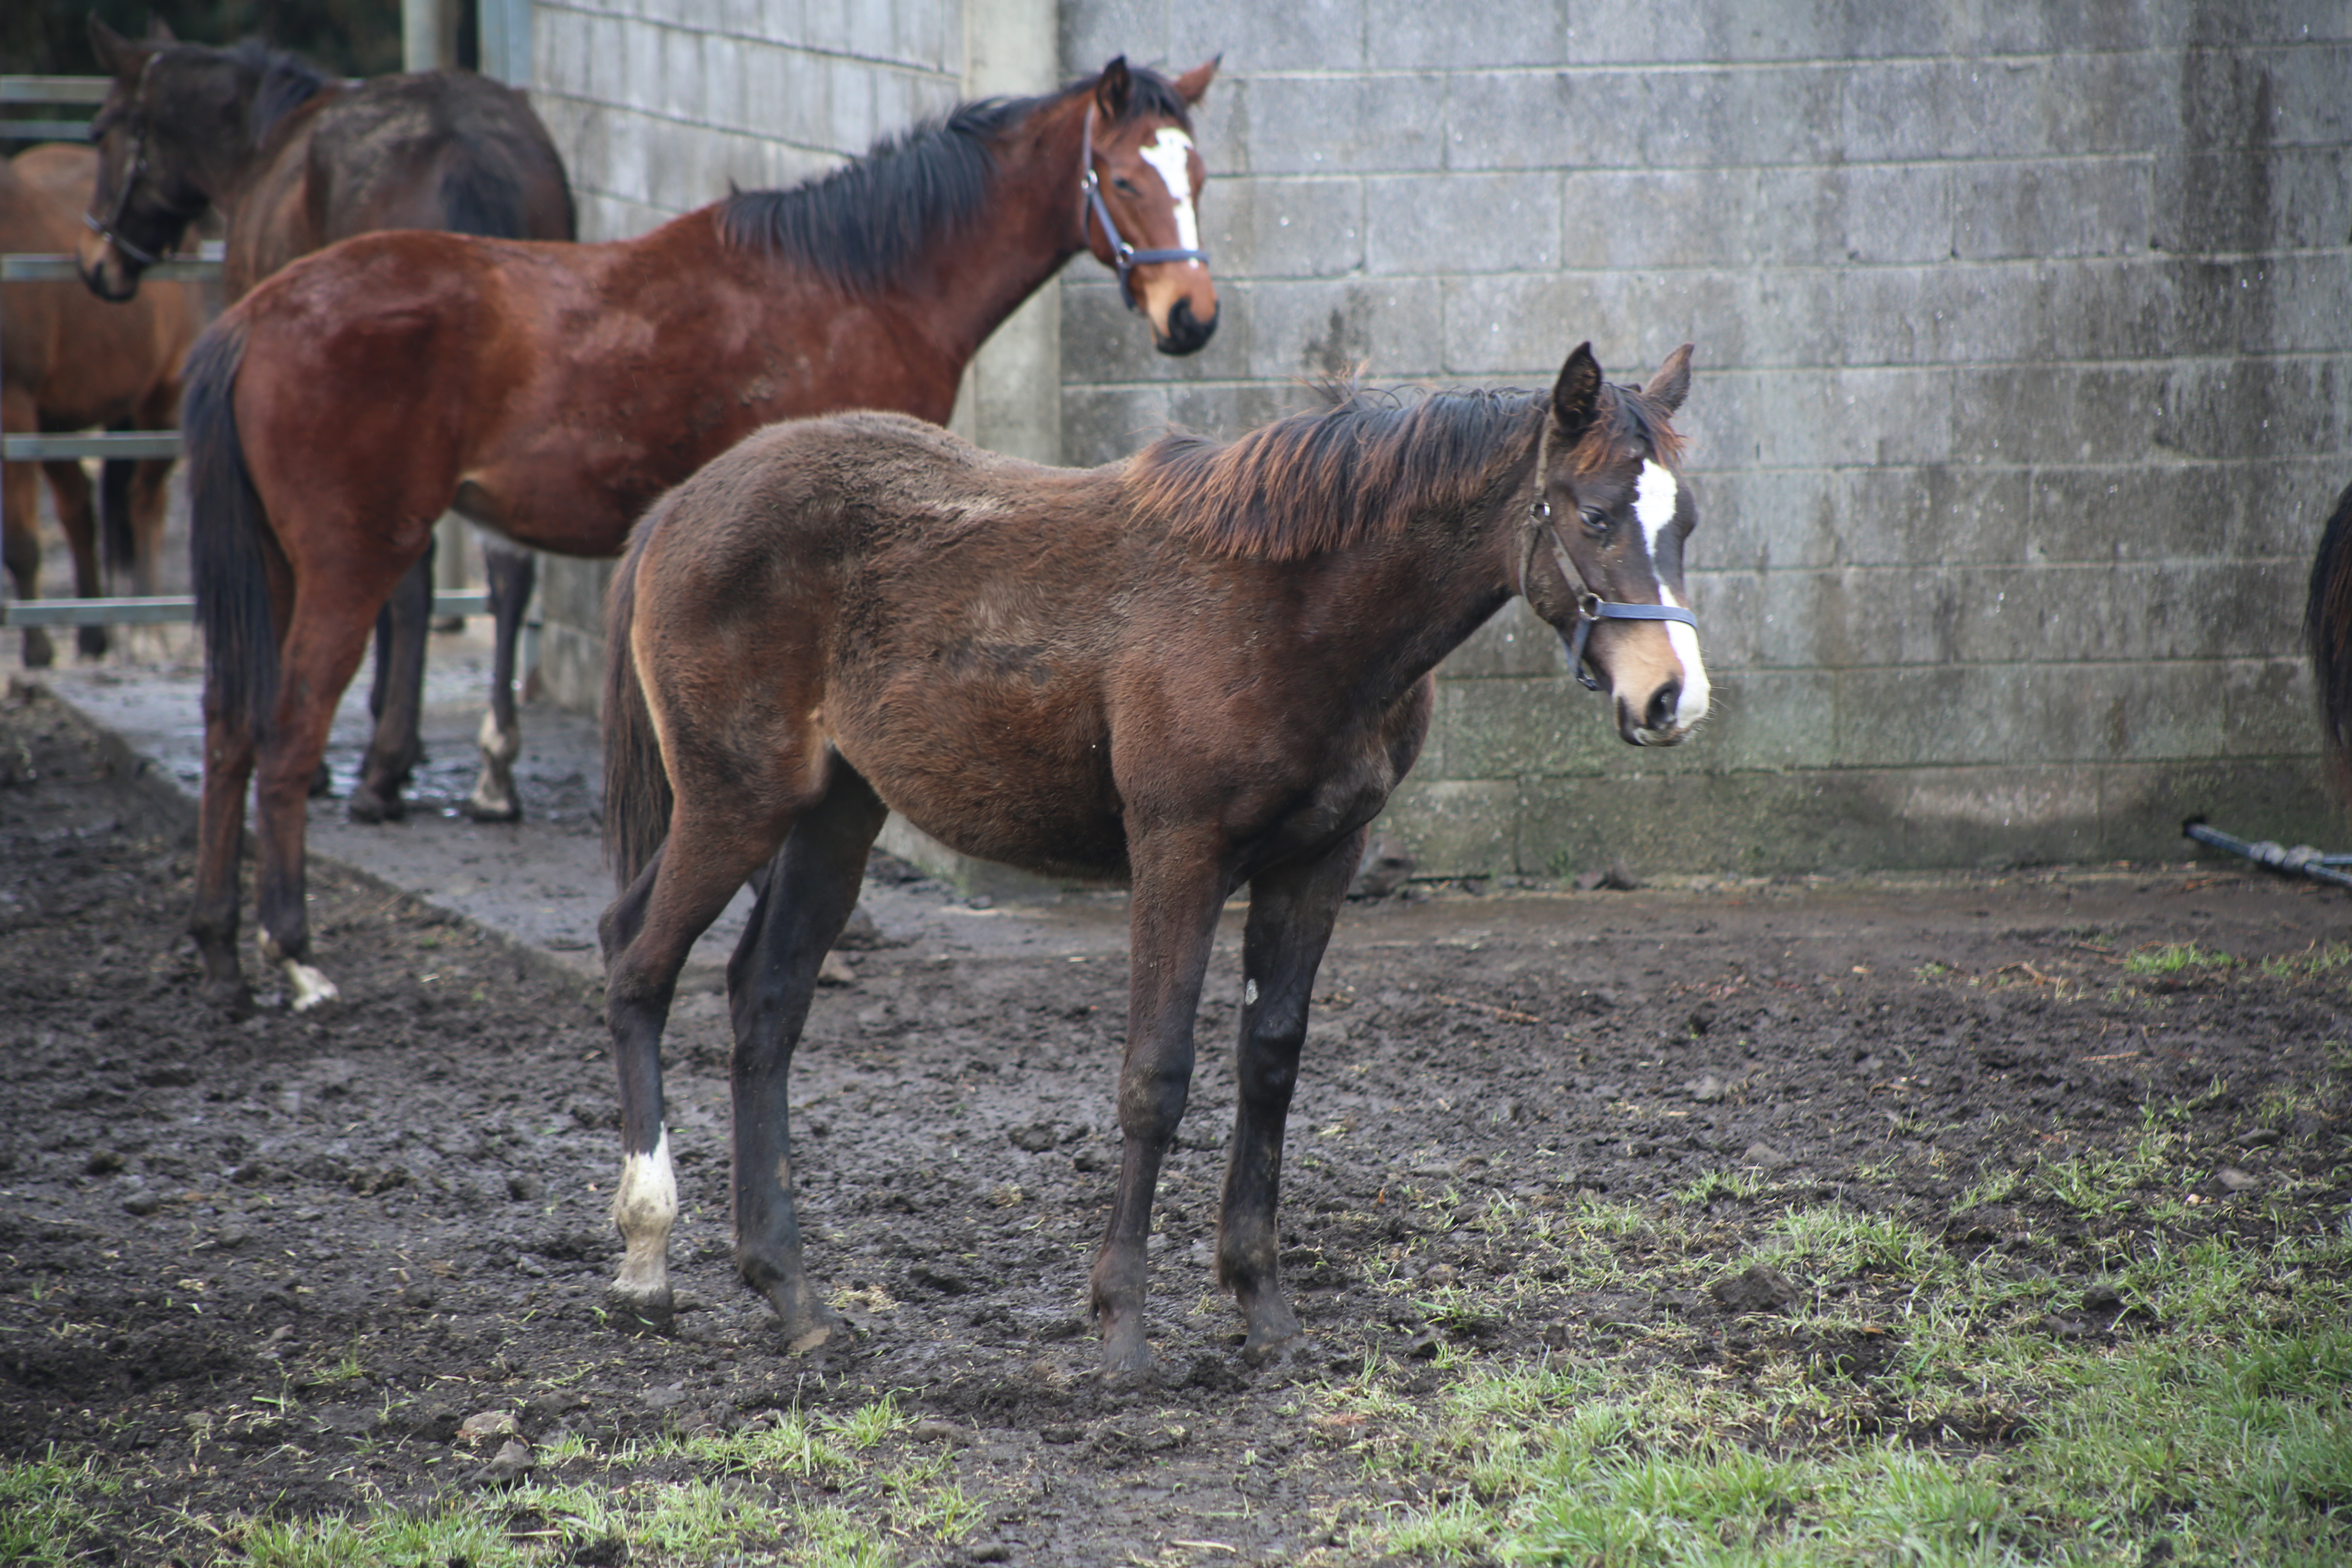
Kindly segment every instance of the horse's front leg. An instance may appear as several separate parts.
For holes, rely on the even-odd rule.
[[[463,808],[468,816],[481,822],[515,822],[523,815],[510,769],[520,752],[520,736],[515,708],[516,646],[535,581],[536,558],[532,551],[483,537],[484,563],[494,625],[490,704],[478,734],[483,769]]]
[[[43,550],[37,528],[37,479],[34,465],[19,463],[0,467],[0,556],[15,584],[17,599],[28,602],[38,598]],[[11,391],[5,395],[6,419],[0,426],[9,434],[30,433],[38,427],[29,394]],[[26,626],[22,637],[22,660],[27,668],[47,668],[54,661],[54,646],[44,627]]]
[[[1146,1335],[1147,1242],[1157,1178],[1185,1108],[1194,1060],[1193,1021],[1220,909],[1227,888],[1219,839],[1205,831],[1139,845],[1132,852],[1134,877],[1130,918],[1130,1003],[1128,1037],[1117,1102],[1124,1142],[1117,1194],[1091,1278],[1092,1303],[1104,1336],[1103,1364],[1108,1372],[1141,1371],[1154,1361]]]
[[[606,1294],[613,1308],[644,1325],[665,1330],[673,1319],[674,1301],[667,1274],[667,1245],[677,1214],[677,1188],[665,1126],[660,1042],[679,973],[695,942],[773,847],[747,812],[719,811],[699,816],[683,809],[673,818],[667,840],[599,922],[607,967],[606,1010],[621,1099],[623,1165],[611,1212],[625,1246],[623,1262]]]
[[[402,576],[379,616],[376,638],[376,665],[370,710],[377,721],[346,808],[350,820],[366,825],[401,820],[406,808],[401,791],[425,753],[420,733],[423,675],[431,616],[435,552],[430,537],[423,556]]]
[[[1284,1133],[1295,1086],[1313,984],[1340,905],[1361,860],[1368,830],[1359,829],[1316,858],[1260,875],[1254,880],[1245,934],[1242,1020],[1236,1056],[1237,1102],[1235,1132],[1223,1193],[1216,1256],[1217,1280],[1234,1291],[1246,1323],[1244,1359],[1260,1363],[1298,1341],[1303,1331],[1278,1283],[1276,1219]]]
[[[105,589],[99,511],[88,474],[78,459],[43,463],[61,529],[68,542],[78,597],[99,597]],[[77,627],[77,651],[82,656],[95,658],[106,654],[110,643],[105,626]],[[119,469],[120,462],[105,465],[108,470]]]
[[[819,967],[857,901],[866,854],[887,812],[862,776],[838,763],[824,801],[801,819],[768,869],[753,915],[728,966],[735,1040],[731,1071],[733,1114],[732,1196],[738,1270],[744,1282],[773,1306],[793,1351],[814,1350],[838,1331],[839,1321],[806,1274],[793,1197],[788,1101],[789,1069],[812,1000]]]

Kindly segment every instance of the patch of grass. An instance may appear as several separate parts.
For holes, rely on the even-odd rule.
[[[2012,1169],[1985,1173],[1963,1191],[1954,1202],[1952,1211],[1957,1214],[1978,1207],[2005,1202],[2014,1195],[2024,1184],[2024,1174]]]
[[[2323,977],[2352,967],[2352,944],[2332,942],[2324,944],[2315,942],[2303,953],[2283,955],[2263,961],[2259,969],[2266,978],[2288,980]]]
[[[2225,953],[2200,948],[2191,942],[2152,944],[2137,949],[2124,957],[2123,971],[2129,975],[2178,975],[2189,970],[2231,967],[2236,961]]]
[[[462,1560],[478,1568],[521,1568],[532,1559],[473,1505],[457,1504],[419,1512],[388,1510],[360,1519],[334,1516],[292,1521],[243,1521],[226,1532],[224,1541],[240,1550],[253,1568],[406,1568],[406,1564]]]
[[[1709,1171],[1674,1193],[1675,1199],[1684,1204],[1702,1205],[1720,1196],[1744,1200],[1755,1198],[1764,1192],[1766,1184],[1760,1171],[1751,1168],[1737,1171]]]
[[[1769,1234],[1784,1239],[1784,1248],[1770,1262],[1810,1261],[1816,1270],[1840,1279],[1876,1273],[1905,1280],[1924,1281],[1944,1277],[1951,1267],[1941,1247],[1918,1229],[1893,1217],[1861,1214],[1836,1203],[1802,1209],[1790,1209],[1768,1227]]]
[[[74,1542],[93,1520],[90,1498],[116,1495],[121,1483],[87,1460],[76,1466],[58,1460],[53,1447],[43,1458],[0,1463],[0,1563],[35,1564],[66,1563],[80,1558]]]

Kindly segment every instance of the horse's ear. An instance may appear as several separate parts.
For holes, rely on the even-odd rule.
[[[1673,352],[1664,363],[1656,375],[1644,389],[1645,397],[1670,415],[1678,410],[1687,395],[1690,382],[1690,365],[1693,345],[1686,342]]]
[[[123,75],[132,52],[130,41],[111,28],[94,10],[88,17],[88,33],[96,59],[101,68],[111,74]]]
[[[1110,60],[1099,77],[1095,89],[1097,107],[1103,119],[1115,123],[1125,119],[1132,96],[1133,81],[1124,55]]]
[[[1597,415],[1602,375],[1589,342],[1580,344],[1568,357],[1552,394],[1552,414],[1560,438],[1573,445],[1591,427]]]
[[[177,43],[176,36],[166,20],[160,16],[151,16],[145,37],[145,41],[161,44]]]
[[[1198,106],[1221,65],[1222,54],[1176,78],[1172,85],[1187,104]]]

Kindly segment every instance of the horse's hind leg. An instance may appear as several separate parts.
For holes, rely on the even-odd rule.
[[[424,753],[420,732],[423,675],[432,603],[434,552],[429,541],[423,556],[403,575],[379,616],[371,710],[377,721],[346,809],[352,822],[373,824],[404,818],[405,805],[400,791]]]
[[[791,1063],[810,1005],[820,965],[856,902],[866,855],[887,811],[863,777],[837,763],[824,802],[800,819],[772,865],[753,915],[729,964],[729,986],[735,1037],[731,1072],[733,1111],[733,1201],[738,1272],[780,1315],[787,1342],[796,1351],[816,1348],[839,1322],[807,1279],[791,1189],[788,1082]]]
[[[667,1243],[677,1213],[675,1176],[667,1142],[659,1047],[677,977],[695,942],[774,847],[780,836],[774,826],[742,809],[693,813],[682,800],[662,848],[603,918],[601,928],[607,962],[607,1014],[622,1102],[623,1169],[611,1212],[625,1246],[622,1267],[606,1293],[614,1307],[653,1327],[667,1327],[674,1306],[667,1275]]]
[[[43,463],[61,529],[67,540],[73,563],[77,597],[100,597],[104,588],[100,552],[99,518],[92,488],[86,471],[79,460],[56,460]],[[105,626],[89,626],[76,628],[77,651],[84,657],[98,658],[107,653],[110,642]]]
[[[493,667],[489,707],[478,734],[483,770],[462,809],[477,822],[512,822],[523,816],[511,774],[511,764],[520,752],[520,736],[515,708],[516,647],[535,580],[536,557],[530,551],[486,537],[483,541],[484,562],[494,623]]]
[[[37,480],[32,465],[14,464],[0,467],[0,556],[15,584],[17,599],[28,602],[38,598],[42,548],[37,527]],[[45,629],[27,626],[22,636],[22,660],[28,668],[47,668],[54,661],[54,647]],[[5,429],[12,434],[37,429],[29,395],[7,393]]]
[[[1234,1292],[1248,1331],[1242,1355],[1255,1363],[1279,1353],[1304,1331],[1278,1284],[1276,1217],[1285,1126],[1295,1087],[1314,982],[1339,908],[1362,856],[1367,830],[1358,830],[1317,858],[1255,879],[1245,934],[1244,1005],[1236,1059],[1237,1100],[1235,1132],[1223,1193],[1216,1256],[1217,1279]]]

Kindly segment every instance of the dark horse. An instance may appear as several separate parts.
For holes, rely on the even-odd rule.
[[[141,44],[125,40],[92,16],[92,46],[116,79],[93,124],[102,166],[78,247],[84,280],[104,299],[125,300],[139,289],[141,270],[178,243],[191,221],[210,205],[226,220],[224,298],[232,304],[289,262],[352,235],[385,229],[434,229],[510,239],[574,239],[574,210],[561,158],[523,94],[468,71],[439,71],[343,84],[294,56],[251,40],[226,49],[175,42],[164,26]],[[433,580],[429,546],[379,621],[373,709],[380,721],[347,808],[356,821],[401,816],[401,785],[423,753],[417,727]],[[478,820],[513,820],[520,815],[509,772],[520,744],[512,696],[515,643],[536,575],[530,552],[486,538],[485,562],[495,628],[491,709],[483,731],[484,770],[465,806]]]
[[[1043,98],[969,104],[818,180],[791,190],[742,192],[632,240],[596,245],[525,244],[414,231],[361,236],[292,264],[222,316],[191,353],[185,406],[195,587],[207,647],[205,763],[194,931],[211,996],[238,1005],[247,998],[234,945],[246,784],[256,777],[262,951],[286,971],[298,1009],[334,994],[308,959],[303,866],[306,787],[379,606],[424,551],[434,520],[448,507],[521,544],[586,557],[617,554],[645,506],[754,427],[783,416],[865,405],[947,419],[964,368],[986,335],[1081,248],[1120,268],[1163,349],[1186,353],[1205,342],[1217,316],[1214,289],[1192,239],[1193,203],[1205,173],[1189,137],[1188,108],[1208,87],[1213,61],[1172,82],[1115,60],[1098,76]]]
[[[182,362],[201,323],[200,302],[190,286],[164,283],[128,305],[108,305],[69,281],[10,283],[0,289],[0,427],[14,435],[102,427],[169,430],[177,424]],[[0,164],[0,253],[70,250],[94,180],[97,160],[88,147],[52,144],[34,147]],[[154,594],[171,459],[108,462],[104,500],[103,565],[130,567],[134,593]],[[101,531],[88,475],[77,459],[41,463],[72,555],[77,592],[85,598],[102,593]],[[0,548],[21,598],[38,598],[42,547],[37,526],[37,483],[33,464],[15,463],[0,478]],[[26,665],[47,666],[55,655],[47,631],[31,626],[22,633]],[[102,654],[108,647],[105,627],[84,626],[76,640],[84,654]]]
[[[780,426],[751,437],[665,499],[638,530],[608,602],[606,834],[625,890],[603,920],[609,1015],[622,1091],[624,1165],[613,1212],[626,1246],[614,1297],[649,1321],[670,1313],[665,1245],[677,1206],[664,1121],[658,1043],[683,960],[735,889],[765,867],[753,915],[730,963],[736,1265],[800,1347],[823,1342],[836,1324],[805,1271],[791,1195],[786,1077],[821,961],[855,903],[868,847],[890,808],[961,852],[1046,873],[1131,884],[1130,1013],[1117,1104],[1125,1143],[1116,1199],[1091,1279],[1110,1369],[1146,1365],[1145,1240],[1157,1176],[1187,1101],[1196,1012],[1221,905],[1248,884],[1234,1132],[1215,1251],[1218,1279],[1238,1297],[1254,1360],[1301,1333],[1277,1282],[1275,1215],[1283,1136],[1316,972],[1372,821],[1417,755],[1433,710],[1434,665],[1517,593],[1570,644],[1570,665],[1609,689],[1620,733],[1633,744],[1674,744],[1705,714],[1708,687],[1682,590],[1684,542],[1696,519],[1668,419],[1688,389],[1687,344],[1643,389],[1605,385],[1588,344],[1570,354],[1551,395],[1452,394],[1410,405],[1357,395],[1224,444],[1173,434],[1134,458],[1088,471],[1048,469],[987,453],[913,420],[869,413]]]
[[[2340,796],[2352,799],[2352,486],[2342,492],[2324,530],[2309,581],[2305,624],[2306,638],[2313,659],[2329,774]]]

